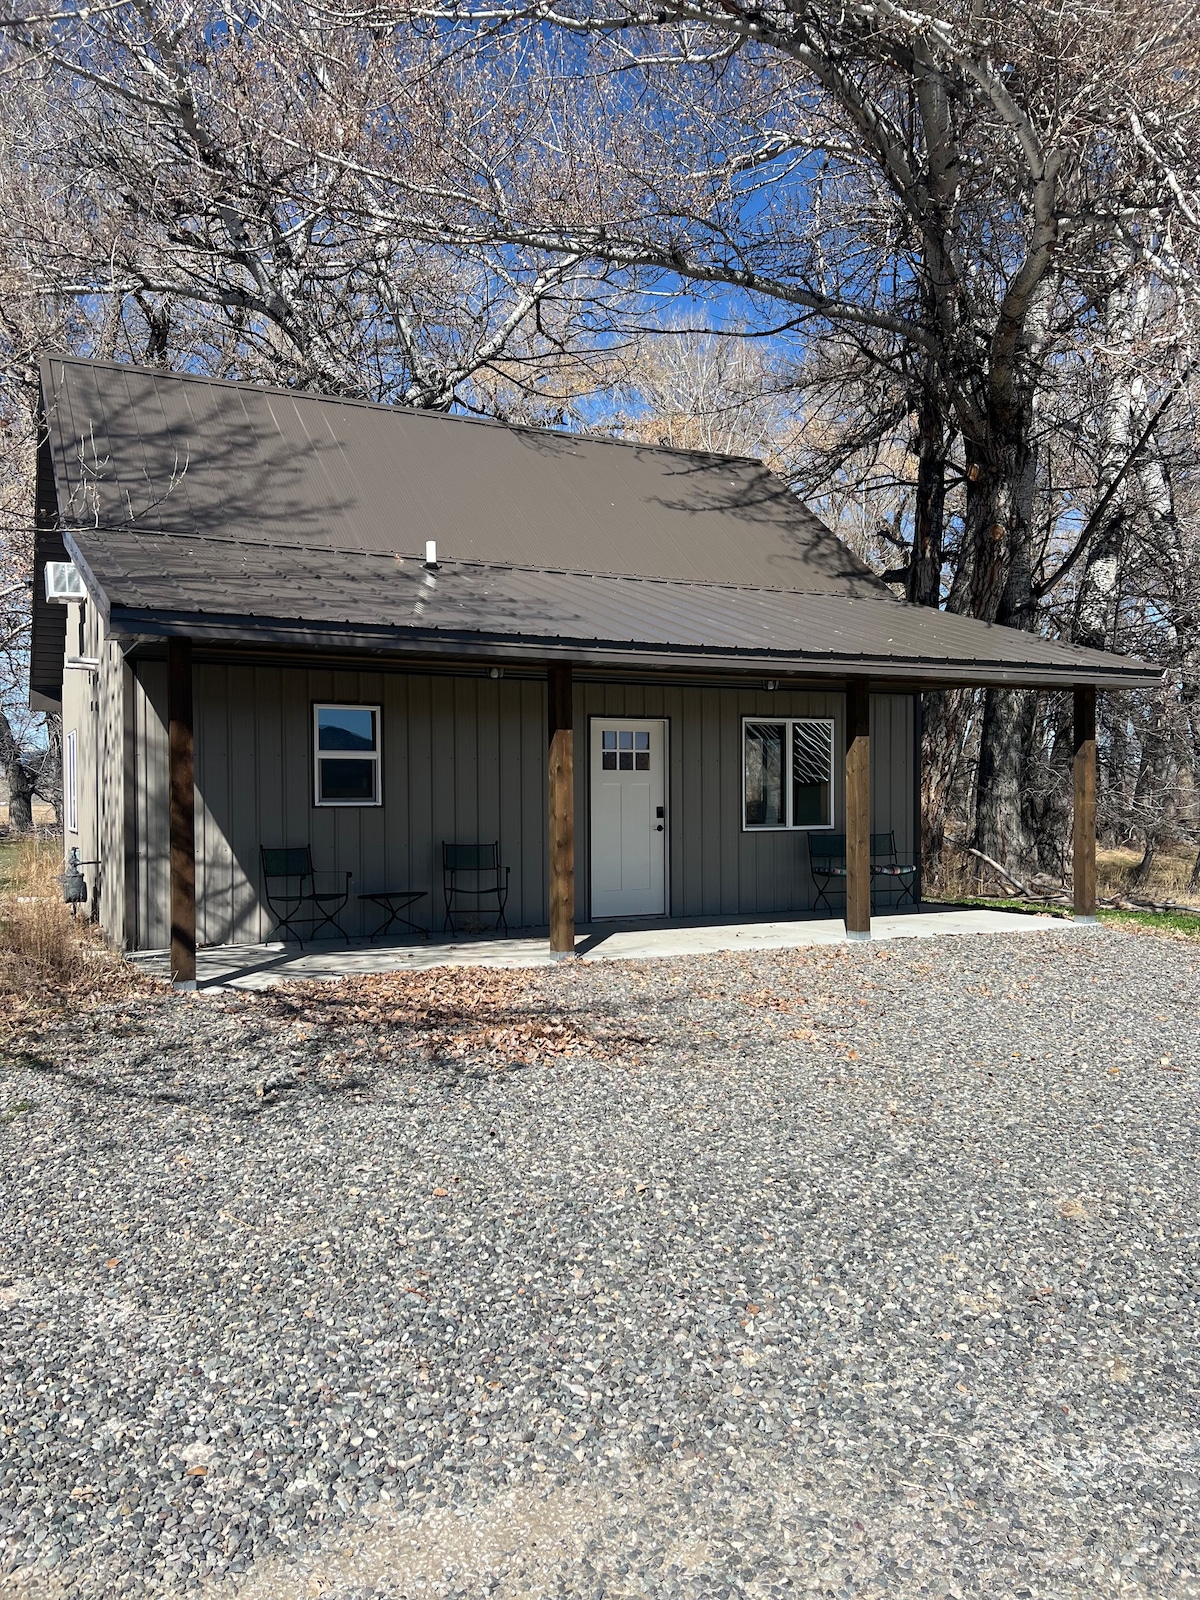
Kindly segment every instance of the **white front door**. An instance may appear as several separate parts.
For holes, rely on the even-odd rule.
[[[590,728],[591,812],[591,917],[660,916],[666,914],[666,791],[667,725],[663,719],[592,718]]]

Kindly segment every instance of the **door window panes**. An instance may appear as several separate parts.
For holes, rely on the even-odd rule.
[[[601,770],[650,770],[650,735],[648,731],[638,730],[605,729],[601,731]]]

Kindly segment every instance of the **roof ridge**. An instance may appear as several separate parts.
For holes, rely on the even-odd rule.
[[[182,372],[121,360],[82,356],[71,352],[45,351],[40,358],[41,363],[58,362],[80,367],[139,373],[157,379],[168,379],[341,406],[356,407],[398,416],[438,420],[500,428],[512,432],[639,449],[713,462],[729,461],[755,465],[770,471],[760,457],[658,444],[590,432],[577,432],[496,418],[394,404],[352,396],[335,395],[248,380],[221,378],[201,373]],[[797,508],[815,516],[802,500],[796,497]]]
[[[439,557],[438,567],[470,567],[482,570],[506,571],[667,585],[683,588],[783,595],[831,595],[831,591],[726,582],[614,571],[607,571],[475,558]],[[66,532],[116,532],[165,539],[194,540],[236,549],[246,547],[287,553],[302,552],[367,558],[379,561],[414,561],[424,566],[425,558],[421,552],[364,550],[325,544],[285,544],[264,540],[231,537],[201,532],[178,532],[129,524],[107,524],[90,521],[77,528],[65,527]],[[833,593],[835,598],[874,600],[906,606],[910,603],[886,591],[858,595]],[[851,574],[851,581],[860,581],[864,576],[878,578],[877,574]]]

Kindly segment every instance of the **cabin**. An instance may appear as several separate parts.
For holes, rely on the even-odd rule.
[[[1095,691],[1153,686],[1159,674],[1142,663],[904,603],[759,462],[50,354],[43,362],[30,701],[63,716],[66,843],[81,859],[94,911],[111,941],[130,950],[168,949],[177,983],[194,982],[195,946],[264,941],[277,927],[263,875],[263,850],[309,848],[315,869],[350,875],[339,925],[349,937],[371,933],[378,910],[372,891],[419,894],[404,916],[431,935],[444,930],[444,847],[496,845],[507,879],[507,925],[547,931],[552,950],[570,954],[578,925],[609,919],[808,915],[830,906],[830,838],[842,856],[833,888],[849,937],[868,937],[872,906],[919,897],[920,693],[936,687],[992,685],[1074,690],[1076,714],[1076,913],[1094,914]],[[887,836],[908,877],[872,871],[874,843]]]

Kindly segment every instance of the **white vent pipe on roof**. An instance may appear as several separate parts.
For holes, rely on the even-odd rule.
[[[437,547],[435,540],[427,540],[425,548],[425,560],[424,564],[427,569],[436,570],[438,566]]]

